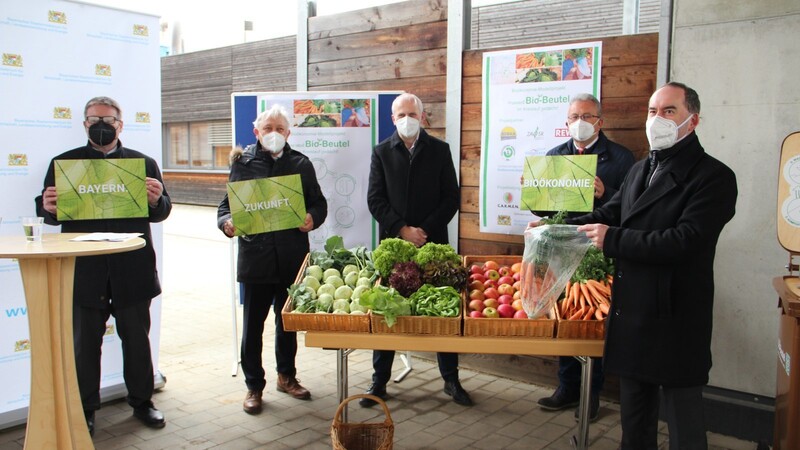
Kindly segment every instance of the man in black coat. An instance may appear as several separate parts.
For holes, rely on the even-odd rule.
[[[242,284],[243,307],[243,332],[241,348],[241,364],[248,390],[243,405],[243,410],[249,414],[261,413],[263,391],[266,385],[262,357],[264,324],[271,306],[275,315],[275,345],[277,380],[277,390],[303,400],[310,400],[310,392],[298,383],[296,376],[295,358],[297,351],[296,333],[283,330],[281,311],[288,297],[287,289],[295,279],[309,249],[308,232],[321,226],[327,215],[327,202],[318,183],[313,164],[305,155],[292,149],[286,141],[290,134],[288,113],[282,106],[275,105],[270,109],[259,114],[254,123],[254,133],[258,139],[256,144],[248,146],[244,151],[237,149],[232,152],[229,181],[239,181],[296,174],[300,174],[307,213],[303,225],[298,228],[241,236],[238,241],[237,281]],[[227,193],[218,207],[218,227],[229,237],[233,237],[235,232]]]
[[[712,362],[710,348],[713,322],[714,276],[713,268],[716,247],[722,228],[734,217],[737,194],[736,176],[731,169],[705,152],[694,131],[699,122],[700,102],[696,92],[683,84],[671,82],[657,90],[650,98],[646,128],[652,156],[634,165],[620,191],[607,204],[592,213],[567,221],[578,225],[606,256],[615,258],[615,272],[605,346],[604,369],[620,377],[622,449],[656,449],[659,408],[659,391],[663,392],[669,433],[670,449],[703,449],[707,447],[702,405],[702,390],[707,381]]]
[[[587,93],[573,96],[570,102],[567,115],[567,124],[571,139],[546,152],[548,156],[559,155],[585,155],[593,154],[597,156],[597,167],[594,188],[594,210],[610,200],[619,189],[635,160],[630,150],[608,139],[601,130],[603,123],[601,104],[597,98]],[[559,385],[552,395],[538,400],[540,407],[546,410],[557,411],[578,405],[580,395],[581,365],[573,356],[561,356],[559,360],[559,368],[558,373]],[[604,380],[601,358],[595,358],[592,373],[589,417],[592,422],[598,418],[599,410],[599,393],[602,388]],[[583,215],[580,213],[570,213],[569,217]],[[544,214],[537,211],[538,216]]]
[[[374,148],[372,155],[367,198],[369,210],[379,225],[380,239],[398,237],[408,241],[419,247],[428,242],[443,244],[449,243],[447,226],[459,207],[460,191],[448,143],[429,135],[419,126],[424,117],[422,101],[413,94],[405,93],[398,96],[392,104],[392,119],[397,131]],[[454,353],[438,353],[437,358],[441,375],[445,382],[444,393],[452,397],[456,403],[467,406],[473,405],[470,397],[460,384],[458,376],[458,355]],[[390,377],[395,351],[373,351],[374,374],[367,393],[383,398],[387,396],[386,385]],[[373,406],[376,402],[365,398],[358,402],[365,407]]]
[[[127,401],[134,409],[134,416],[150,427],[160,428],[165,425],[164,415],[154,407],[151,399],[154,388],[154,374],[149,337],[151,300],[161,293],[150,227],[150,222],[160,222],[166,219],[171,211],[171,199],[164,188],[160,171],[155,160],[137,151],[124,147],[119,139],[123,126],[121,107],[115,100],[107,97],[95,97],[87,102],[84,112],[84,123],[89,139],[86,145],[66,152],[54,158],[46,173],[42,195],[36,197],[37,213],[49,225],[61,225],[62,232],[96,232],[141,233],[146,243],[144,248],[130,252],[107,255],[78,257],[76,261],[73,300],[74,341],[77,375],[82,403],[90,434],[94,433],[95,411],[100,408],[101,348],[106,330],[106,322],[111,314],[115,317],[117,333],[122,343],[123,375],[128,394]],[[58,221],[54,165],[55,160],[102,159],[117,159],[121,158],[140,158],[145,159],[148,217],[140,218]]]

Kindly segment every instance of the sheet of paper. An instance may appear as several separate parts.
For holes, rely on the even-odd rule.
[[[142,235],[141,233],[122,233],[100,232],[91,233],[83,235],[70,239],[70,241],[75,241],[79,242],[84,241],[102,241],[121,242],[129,240]]]

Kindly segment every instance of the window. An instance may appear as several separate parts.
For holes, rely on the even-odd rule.
[[[217,121],[213,122],[167,123],[165,133],[166,153],[165,167],[171,169],[216,170],[228,170],[228,156],[231,150],[231,125],[229,121]]]

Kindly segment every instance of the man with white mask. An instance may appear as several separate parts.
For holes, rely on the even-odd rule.
[[[572,155],[593,154],[597,155],[597,168],[594,187],[594,208],[599,207],[613,197],[620,187],[624,179],[635,160],[630,150],[609,140],[601,130],[603,121],[600,102],[593,95],[587,93],[574,96],[570,101],[566,123],[571,139],[547,152],[547,156],[558,155]],[[579,400],[581,377],[581,363],[573,357],[561,356],[559,360],[559,368],[558,373],[559,385],[550,397],[545,397],[538,400],[539,406],[544,410],[557,411],[578,406]],[[592,372],[589,419],[593,421],[599,417],[599,394],[604,382],[601,358],[595,358]],[[537,215],[549,215],[555,213],[537,211]],[[584,214],[569,213],[568,218]],[[577,408],[575,414],[577,418]]]
[[[711,368],[711,340],[713,319],[715,250],[722,228],[734,217],[738,190],[734,172],[723,163],[706,153],[694,131],[699,122],[700,102],[697,92],[683,84],[671,81],[656,91],[650,98],[646,125],[653,161],[643,160],[635,164],[620,191],[607,203],[593,212],[567,221],[578,226],[607,257],[615,258],[615,268],[611,307],[608,317],[604,361],[605,372],[619,376],[622,436],[621,449],[656,449],[660,397],[663,396],[671,449],[707,449],[702,392]]]
[[[392,119],[397,131],[373,148],[367,198],[369,210],[379,225],[379,239],[400,237],[419,247],[428,242],[445,244],[449,242],[447,226],[459,208],[460,191],[449,146],[446,142],[429,135],[420,125],[424,118],[422,102],[416,95],[405,93],[398,96],[392,104]],[[444,393],[452,398],[458,405],[471,406],[473,401],[460,384],[458,376],[458,353],[437,353],[437,359],[441,375],[445,382]],[[366,393],[383,398],[387,398],[386,385],[391,375],[395,351],[374,351],[372,383]],[[367,407],[375,405],[374,401],[364,398],[359,401],[361,406]]]
[[[288,297],[287,289],[294,280],[309,249],[308,232],[321,226],[327,215],[327,202],[318,183],[313,164],[305,155],[292,149],[286,141],[290,134],[288,113],[281,105],[275,105],[259,114],[253,124],[257,142],[244,149],[238,148],[232,152],[229,182],[298,174],[301,178],[306,211],[305,223],[298,228],[241,236],[238,241],[237,281],[242,284],[243,316],[243,331],[241,347],[241,364],[248,390],[242,407],[247,414],[258,414],[262,409],[262,397],[266,382],[262,361],[264,323],[272,306],[275,317],[275,348],[277,379],[277,390],[302,400],[310,399],[310,392],[300,385],[296,377],[295,357],[297,350],[296,333],[283,330],[281,311]],[[232,221],[227,193],[218,207],[218,226],[229,238],[235,235],[235,227]]]

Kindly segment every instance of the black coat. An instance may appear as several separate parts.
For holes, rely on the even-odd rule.
[[[604,206],[594,212],[568,221],[572,223],[603,223],[609,225],[603,245],[605,254],[615,259],[616,268],[607,331],[604,361],[605,371],[624,377],[671,387],[706,385],[712,362],[710,347],[713,321],[714,279],[713,266],[717,241],[724,226],[734,215],[737,196],[737,185],[734,171],[706,153],[693,133],[677,144],[680,149],[660,170],[657,178],[646,191],[644,185],[648,159],[639,161],[631,170],[619,193]]]
[[[166,186],[156,207],[148,207],[149,217],[141,218],[58,221],[56,216],[44,210],[42,195],[36,197],[37,214],[49,225],[61,225],[61,231],[67,233],[111,232],[120,233],[141,233],[146,243],[145,247],[134,251],[107,255],[76,257],[75,278],[73,296],[74,304],[83,306],[100,308],[108,304],[107,287],[110,282],[113,295],[112,302],[115,308],[123,308],[140,302],[149,301],[161,293],[161,289],[156,266],[156,258],[151,235],[150,223],[162,222],[170,215],[172,205]],[[123,147],[120,141],[116,151],[106,157],[103,153],[93,149],[90,144],[70,150],[54,158],[49,165],[44,182],[44,188],[55,185],[54,160],[137,158],[145,159],[146,176],[163,182],[159,168],[154,159],[138,151]]]
[[[290,229],[239,237],[238,244],[237,281],[244,283],[277,284],[288,287],[295,279],[309,248],[308,233],[295,229]],[[282,155],[276,162],[258,143],[249,146],[232,163],[229,178],[230,182],[297,174],[301,176],[306,211],[312,216],[315,229],[322,225],[327,215],[327,202],[318,183],[313,165],[309,159],[301,153],[293,150],[286,144]],[[232,217],[227,193],[218,207],[218,226],[221,230],[225,222]]]
[[[459,208],[460,192],[449,146],[446,142],[431,136],[422,128],[413,152],[410,153],[395,130],[392,136],[378,144],[372,152],[367,199],[369,211],[379,224],[379,234],[380,240],[391,237],[398,237],[400,229],[405,225],[423,228],[428,237],[428,242],[444,244],[448,242],[447,226]]]

